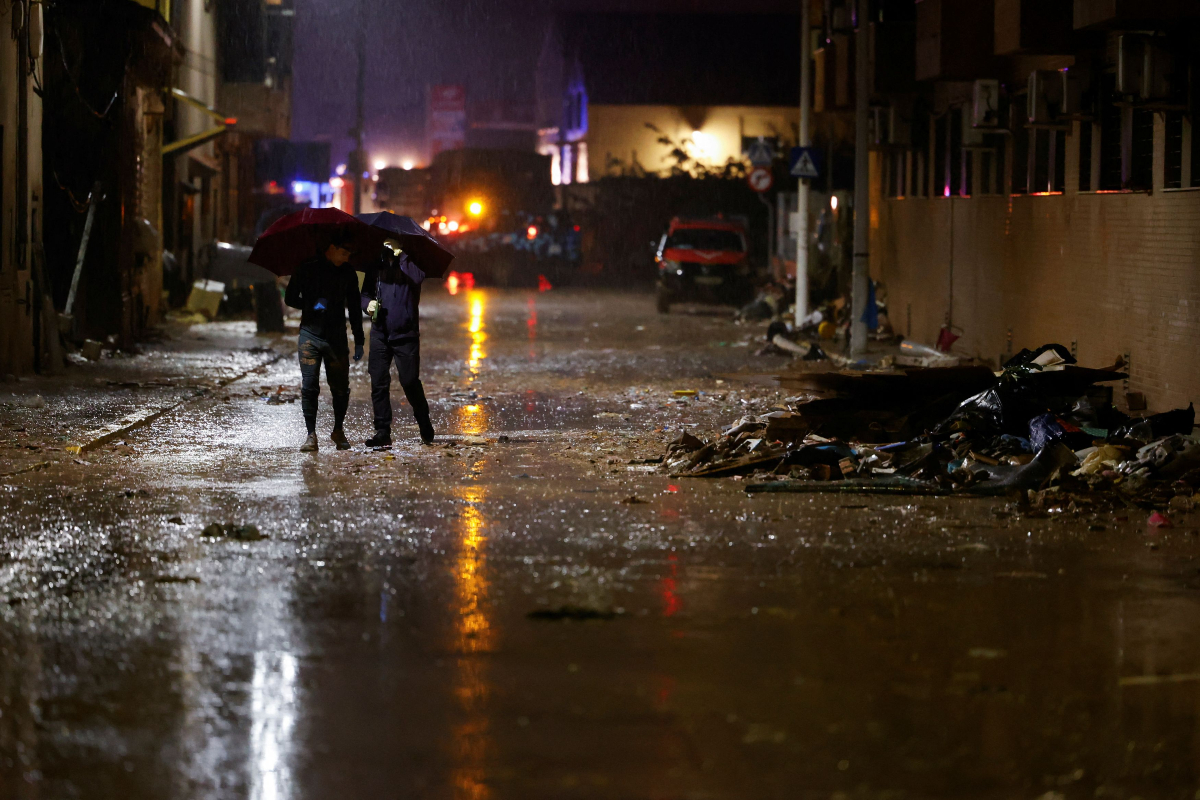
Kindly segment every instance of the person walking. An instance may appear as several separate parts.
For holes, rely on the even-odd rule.
[[[368,447],[383,447],[391,444],[392,411],[390,398],[391,364],[395,363],[400,384],[411,407],[419,429],[421,439],[426,445],[433,442],[435,434],[430,418],[428,404],[419,375],[420,361],[419,306],[422,283],[427,275],[402,249],[397,240],[388,240],[378,262],[368,270],[362,285],[361,306],[372,319],[368,370],[370,375],[375,434],[365,442]]]
[[[298,349],[302,379],[301,404],[308,435],[300,448],[302,452],[317,452],[316,419],[318,405],[320,368],[324,362],[326,379],[332,398],[335,423],[330,437],[339,450],[349,449],[350,444],[342,428],[349,401],[349,355],[345,329],[348,310],[355,343],[354,360],[359,361],[363,356],[364,334],[356,272],[346,265],[352,255],[350,230],[335,232],[325,251],[300,264],[290,279],[285,295],[286,305],[302,310]]]

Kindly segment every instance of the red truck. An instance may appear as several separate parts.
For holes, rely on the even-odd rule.
[[[750,265],[744,224],[723,218],[707,219],[686,219],[677,217],[671,221],[656,250],[655,259],[658,266],[658,274],[656,306],[659,313],[668,313],[671,303],[690,302],[742,305],[753,295],[753,273]]]

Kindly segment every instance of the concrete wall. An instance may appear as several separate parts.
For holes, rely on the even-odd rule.
[[[645,126],[650,123],[681,144],[692,137],[693,131],[700,131],[697,154],[708,166],[721,167],[730,159],[741,160],[741,136],[776,136],[794,143],[799,119],[799,108],[734,106],[692,107],[641,105],[607,105],[589,104],[587,137],[589,178],[594,180],[612,172],[606,166],[612,158],[627,167],[635,160],[649,173],[668,170],[675,163],[668,157],[670,148],[656,141],[659,135]]]
[[[1013,351],[1050,342],[1077,343],[1082,363],[1100,367],[1129,352],[1131,363],[1130,391],[1145,391],[1152,411],[1200,402],[1200,190],[1162,190],[1162,119],[1156,125],[1156,191],[1102,194],[1072,191],[1078,183],[1073,152],[1079,137],[1068,136],[1067,192],[1063,195],[888,199],[879,197],[878,169],[874,169],[871,251],[872,275],[886,284],[891,321],[896,330],[920,342],[933,343],[948,311],[964,333],[954,350],[995,360],[1005,351],[1010,327]]]
[[[41,259],[40,249],[29,245],[31,233],[41,242],[43,218],[41,200],[44,194],[42,183],[42,103],[27,79],[24,90],[28,98],[28,184],[29,212],[25,231],[15,231],[17,199],[18,107],[19,92],[17,44],[10,35],[0,36],[0,125],[4,131],[0,152],[3,168],[0,172],[0,299],[0,375],[30,373],[35,365],[33,304],[42,302],[36,295],[33,268],[35,259]],[[40,24],[34,27],[34,50],[41,53]],[[42,10],[38,6],[34,18],[40,22]]]

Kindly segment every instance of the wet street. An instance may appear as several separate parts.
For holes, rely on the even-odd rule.
[[[780,370],[785,359],[754,356],[762,330],[701,309],[657,316],[651,295],[437,290],[423,303],[423,375],[439,438],[423,447],[397,384],[392,450],[366,450],[372,420],[365,361],[351,368],[350,451],[333,449],[328,394],[322,396],[319,453],[297,452],[304,437],[294,336],[255,337],[252,322],[171,327],[169,340],[122,365],[84,364],[60,382],[4,384],[0,419],[0,798],[522,798],[1196,798],[1200,781],[1200,513],[1179,514],[1173,529],[1148,529],[1142,509],[1096,517],[1057,507],[1021,515],[1005,499],[746,494],[741,479],[671,479],[653,461],[683,428],[708,435],[747,412],[763,413],[787,396],[769,383],[734,379],[731,372]],[[83,434],[150,405],[163,411],[155,420],[75,457],[63,448]],[[212,523],[257,527],[262,535],[201,535]],[[43,394],[46,408],[19,407],[11,393]]]

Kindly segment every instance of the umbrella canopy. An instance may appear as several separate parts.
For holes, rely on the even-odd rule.
[[[255,244],[248,261],[263,267],[278,276],[292,275],[299,264],[315,256],[323,254],[335,234],[345,231],[351,236],[349,246],[353,254],[349,262],[354,268],[364,269],[376,260],[388,234],[336,208],[307,208],[282,217],[265,230]]]
[[[385,238],[392,238],[399,242],[403,251],[428,275],[440,279],[444,276],[454,256],[437,242],[429,233],[410,217],[398,215],[388,211],[358,215],[358,219],[378,230],[386,232]]]

